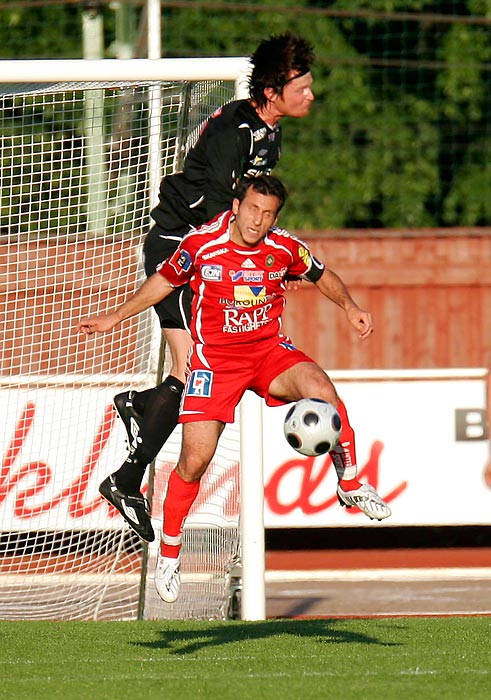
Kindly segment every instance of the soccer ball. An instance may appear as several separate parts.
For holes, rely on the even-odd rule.
[[[341,420],[339,414],[332,404],[319,399],[311,398],[304,398],[295,403],[287,412],[284,422],[284,430],[285,436],[290,446],[300,453],[307,456],[316,456],[327,453],[337,445],[341,432]]]

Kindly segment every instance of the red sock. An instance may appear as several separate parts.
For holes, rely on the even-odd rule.
[[[163,506],[163,529],[161,545],[161,555],[168,557],[177,558],[180,552],[182,544],[182,531],[184,522],[187,515],[198,494],[200,485],[200,481],[188,482],[184,481],[174,469],[171,473],[169,478],[167,491]]]
[[[341,418],[342,427],[341,435],[338,444],[330,453],[331,458],[335,467],[340,486],[344,491],[354,490],[360,487],[361,485],[357,478],[357,468],[355,442],[354,432],[350,424],[344,403],[341,400],[336,408]]]

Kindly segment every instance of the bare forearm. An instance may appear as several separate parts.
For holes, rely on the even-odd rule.
[[[97,332],[107,332],[111,330],[123,321],[138,314],[156,304],[170,294],[174,289],[167,280],[158,273],[155,273],[142,284],[132,297],[114,310],[108,313],[84,318],[77,324],[77,331],[86,335],[91,335]]]
[[[113,312],[118,319],[119,323],[138,314],[151,307],[163,299],[172,292],[173,288],[164,277],[162,277],[159,273],[155,273],[144,282],[133,295]]]
[[[339,306],[344,309],[348,320],[358,333],[360,338],[364,339],[370,335],[373,331],[373,325],[372,318],[370,313],[360,308],[353,299],[345,285],[338,275],[332,271],[326,268],[323,273],[322,277],[318,280],[316,284],[322,294]]]
[[[357,307],[344,283],[336,273],[325,267],[322,277],[316,282],[316,285],[321,292],[321,293],[346,311],[353,307]]]

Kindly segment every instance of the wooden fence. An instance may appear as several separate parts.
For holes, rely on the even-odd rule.
[[[311,284],[304,282],[298,291],[288,291],[284,328],[296,344],[327,369],[374,369],[488,367],[491,355],[491,229],[418,231],[346,231],[301,233],[316,255],[341,276],[357,302],[373,314],[375,333],[362,342],[346,321],[344,313],[321,295]],[[3,307],[0,372],[5,375],[27,372],[131,372],[138,363],[138,347],[135,324],[130,324],[131,332],[117,333],[97,339],[88,358],[86,347],[83,352],[74,328],[79,316],[93,310],[92,302],[96,298],[101,305],[119,303],[134,283],[139,259],[139,248],[131,240],[106,244],[96,241],[75,244],[68,240],[63,243],[0,243],[0,301]],[[119,274],[120,264],[131,275],[123,283]],[[110,344],[117,344],[118,348],[111,352]],[[101,359],[111,357],[109,364]]]
[[[344,313],[309,284],[303,283],[300,290],[288,292],[284,328],[298,347],[305,350],[326,369],[376,369],[488,367],[491,355],[491,229],[453,229],[420,231],[345,231],[305,233],[300,236],[308,243],[315,254],[340,275],[359,305],[373,313],[375,333],[368,339],[361,342],[346,321]]]

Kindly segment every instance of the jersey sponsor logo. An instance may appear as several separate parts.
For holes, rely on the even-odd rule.
[[[247,258],[241,265],[241,267],[246,268],[255,268],[256,265],[255,264],[250,258]]]
[[[226,306],[232,308],[248,308],[261,305],[268,302],[274,300],[275,296],[274,294],[272,295],[265,295],[263,298],[262,296],[258,298],[252,297],[249,299],[245,299],[241,301],[224,297],[220,297],[217,302],[222,306]]]
[[[265,158],[260,156],[261,155],[256,155],[252,161],[252,165],[256,167],[256,168],[266,163],[266,159]]]
[[[211,281],[222,282],[222,271],[223,269],[221,265],[214,265],[206,264],[201,266],[201,275],[204,280]]]
[[[224,324],[222,329],[224,333],[245,333],[254,331],[271,322],[272,319],[269,316],[269,312],[272,308],[272,304],[264,304],[261,306],[247,311],[238,309],[224,309]]]
[[[236,304],[240,305],[255,306],[264,302],[266,298],[266,291],[264,286],[238,285],[234,287],[234,299]]]
[[[264,278],[264,271],[260,270],[243,270],[243,281],[249,284],[261,283]]]
[[[244,177],[254,177],[258,176],[262,174],[270,174],[272,169],[271,168],[259,167],[254,168],[250,167],[244,174]],[[256,163],[255,161],[251,164],[256,166],[265,165],[265,161]]]
[[[268,280],[275,280],[282,279],[284,276],[286,272],[287,268],[280,268],[282,269],[276,271],[270,272],[268,274]]]
[[[265,137],[266,133],[266,128],[263,127],[253,132],[253,138],[254,142],[260,141],[261,140]]]
[[[300,246],[299,245],[298,252],[298,253],[300,257],[306,266],[306,267],[310,267],[311,263],[311,258],[310,251],[305,248],[306,247]]]
[[[211,393],[213,381],[213,371],[197,369],[192,371],[187,383],[186,392],[186,396],[197,396],[205,398],[211,398]]]
[[[205,254],[202,256],[203,260],[208,260],[219,255],[227,252],[227,248],[223,247],[209,253]]]
[[[177,266],[184,271],[189,271],[192,262],[190,254],[186,250],[182,249],[176,262]]]
[[[260,283],[264,280],[264,271],[260,270],[240,270],[238,271],[230,271],[229,273],[231,280],[235,282],[241,280],[249,284]]]

